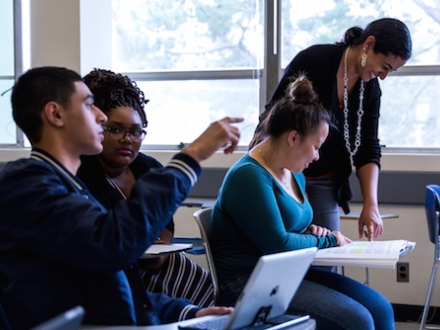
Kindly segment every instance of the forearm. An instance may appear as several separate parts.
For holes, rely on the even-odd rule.
[[[162,293],[152,293],[147,291],[147,293],[156,313],[158,314],[161,323],[169,323],[194,318],[197,311],[200,310],[200,307],[193,305],[189,300],[180,298],[172,298]]]
[[[360,168],[358,172],[359,182],[360,180],[362,194],[364,199],[364,204],[359,220],[358,228],[359,230],[359,237],[361,238],[365,235],[370,240],[379,236],[383,233],[383,223],[379,213],[377,195],[377,190],[379,171],[379,166],[375,163],[368,163]]]
[[[359,168],[358,173],[357,173],[360,185],[365,207],[378,207],[377,192],[379,173],[379,166],[375,163],[369,163]]]

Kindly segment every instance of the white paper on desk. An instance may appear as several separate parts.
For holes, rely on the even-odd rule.
[[[144,253],[144,254],[155,255],[159,255],[165,253],[169,253],[182,251],[190,249],[194,246],[190,243],[186,244],[178,243],[174,243],[172,244],[152,244]]]
[[[401,250],[409,245],[413,248],[415,243],[404,240],[393,240],[389,241],[354,241],[351,243],[343,246],[324,249],[318,251],[312,264],[319,266],[354,266],[361,267],[384,268],[389,268],[394,269],[395,265],[400,257]]]

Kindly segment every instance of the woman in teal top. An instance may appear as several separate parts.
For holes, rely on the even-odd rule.
[[[331,231],[326,228],[311,224],[313,213],[305,192],[305,179],[302,172],[311,163],[319,159],[319,149],[328,135],[330,123],[330,114],[316,102],[317,96],[314,92],[311,84],[305,76],[300,76],[288,86],[285,97],[276,103],[263,123],[269,136],[253,148],[229,170],[225,178],[213,211],[212,220],[213,231],[211,243],[220,285],[219,304],[234,305],[260,255],[315,246],[319,248],[324,248],[343,245],[352,241],[338,231]],[[378,292],[363,284],[338,274],[311,268],[292,301],[289,313],[307,313],[317,320],[317,329],[394,329],[394,314],[390,303]]]
[[[302,201],[297,201],[284,188],[257,160],[246,154],[229,171],[224,181],[219,198],[213,212],[213,246],[215,254],[215,260],[220,282],[228,282],[242,276],[249,276],[260,255],[315,246],[319,248],[336,246],[337,240],[334,234],[319,237],[310,233],[304,234],[309,228],[313,213],[310,205],[304,193],[305,179],[303,173],[292,173],[292,177],[300,191]]]

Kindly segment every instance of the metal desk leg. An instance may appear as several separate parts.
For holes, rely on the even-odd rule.
[[[367,268],[365,269],[366,273],[366,280],[364,282],[365,285],[369,286],[369,269]],[[345,267],[343,266],[341,266],[341,275],[345,276]]]

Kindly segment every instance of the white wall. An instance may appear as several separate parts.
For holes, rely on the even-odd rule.
[[[80,39],[79,0],[64,0],[60,1],[54,0],[40,0],[36,1],[30,1],[31,29],[31,67],[49,65],[60,66],[64,66],[79,72],[80,66],[80,50],[79,45]]]
[[[99,43],[93,41],[96,37],[95,33],[100,34],[99,23],[107,24],[105,15],[108,19],[108,1],[102,0],[39,0],[32,2],[32,57],[31,61],[32,66],[49,65],[56,65],[68,67],[83,74],[89,71],[96,64],[93,60],[108,53],[108,49],[96,47]],[[385,232],[381,239],[399,239],[404,238],[417,242],[416,249],[405,257],[402,261],[410,262],[410,283],[396,283],[396,271],[370,269],[370,285],[383,293],[392,303],[420,305],[424,304],[433,258],[433,245],[429,242],[423,206],[382,205],[380,210],[385,213],[398,213],[400,218],[385,220]],[[390,171],[421,171],[434,172],[440,170],[440,155],[389,155],[385,154],[382,159],[382,169]],[[180,208],[175,215],[177,235],[194,236],[199,234],[191,214],[197,210],[193,208]],[[241,153],[226,156],[220,153],[201,164],[205,167],[229,167],[240,157]],[[30,150],[20,150],[0,149],[0,161],[7,161],[28,156]],[[342,231],[350,237],[356,239],[357,235],[357,229],[356,222],[345,220],[342,224]],[[361,281],[365,279],[364,269],[346,269],[346,274]],[[156,151],[148,153],[157,158],[163,163],[167,162],[174,152],[163,152]],[[85,29],[80,23],[80,13],[86,16],[88,20],[93,20],[97,28]],[[440,294],[436,294],[433,298],[433,305],[440,306]],[[436,292],[440,293],[440,280],[436,284]],[[360,205],[352,205],[353,210],[359,210]],[[80,34],[84,39],[81,45]]]
[[[96,67],[110,67],[111,59],[111,1],[105,0],[40,0],[30,1],[31,23],[31,67],[48,65],[63,66],[76,71],[82,75],[86,74]]]

